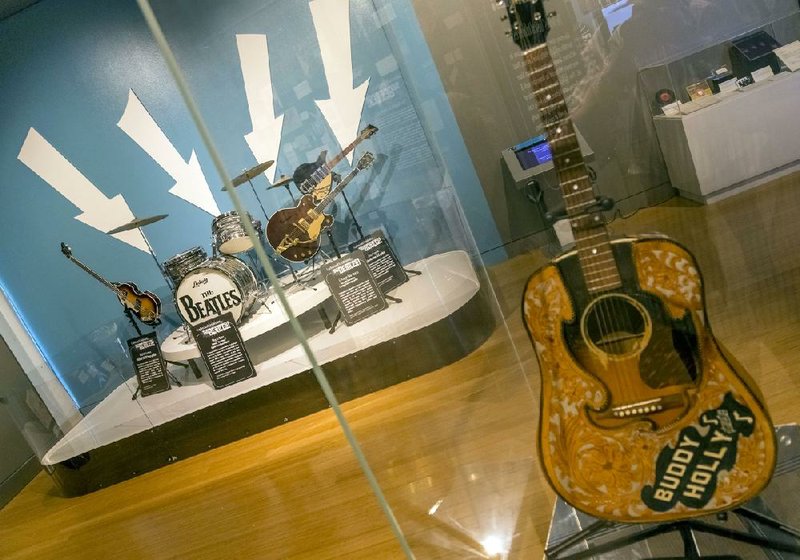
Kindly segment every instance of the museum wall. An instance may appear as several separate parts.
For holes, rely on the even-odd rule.
[[[14,358],[4,340],[0,339],[0,442],[2,442],[2,453],[0,453],[0,507],[6,504],[32,477],[40,468],[39,461],[20,432],[19,426],[13,421],[10,408],[14,399],[11,395],[17,393],[26,381],[23,371]]]
[[[644,67],[665,63],[742,34],[799,11],[795,0],[732,0],[721,2],[686,0],[548,0],[546,7],[558,14],[548,20],[552,27],[547,40],[574,120],[596,156],[589,164],[598,172],[597,190],[618,200],[618,210],[624,214],[661,201],[673,194],[651,121],[650,92],[641,92],[637,72]],[[458,0],[412,0],[417,13],[504,243],[509,243],[544,227],[536,208],[516,187],[509,187],[499,152],[542,132],[535,103],[530,98],[525,71],[520,65],[519,49],[506,34],[509,23],[500,20],[506,9],[491,0],[462,1]],[[703,69],[706,77],[711,67]]]
[[[134,334],[113,294],[60,254],[60,241],[69,244],[73,256],[110,281],[131,282],[158,295],[165,306],[161,337],[178,326],[171,293],[137,230],[111,236],[104,232],[133,218],[167,214],[168,218],[142,229],[160,262],[194,246],[209,246],[212,217],[233,208],[200,138],[134,0],[60,2],[44,0],[0,23],[0,96],[3,100],[3,127],[0,131],[0,167],[4,184],[0,209],[0,279],[4,290],[77,405],[86,412],[132,373],[124,342]],[[231,177],[261,161],[258,145],[277,140],[276,163],[267,175],[271,181],[316,158],[322,148],[334,155],[370,122],[381,130],[355,152],[371,149],[377,156],[367,181],[347,189],[364,231],[383,228],[404,263],[472,241],[460,232],[461,208],[481,252],[498,246],[499,238],[478,181],[410,5],[405,1],[329,0],[325,3],[333,15],[349,8],[352,48],[325,64],[308,2],[238,0],[234,2],[154,2],[154,9],[186,75]],[[272,102],[254,106],[244,78],[246,42],[268,36],[269,57],[261,62],[271,76]],[[284,189],[267,190],[267,181],[255,181],[267,214],[290,203]],[[238,190],[246,207],[259,218],[259,203],[248,188]],[[347,237],[353,231],[341,208],[336,234]],[[333,111],[325,115],[317,102],[331,98]],[[331,123],[344,113],[347,126]]]

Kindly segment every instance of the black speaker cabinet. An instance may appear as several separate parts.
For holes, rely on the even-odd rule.
[[[753,71],[770,66],[774,74],[780,72],[780,63],[773,50],[781,46],[779,42],[762,30],[734,40],[730,52],[733,73],[738,79],[751,75]]]

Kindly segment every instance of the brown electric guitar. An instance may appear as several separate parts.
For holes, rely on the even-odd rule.
[[[161,307],[160,299],[153,293],[149,291],[141,292],[133,282],[116,283],[108,281],[73,256],[70,247],[62,242],[61,251],[67,258],[116,294],[121,304],[132,312],[144,323],[150,325],[158,325]]]
[[[538,358],[542,381],[538,445],[544,472],[555,491],[572,506],[600,519],[625,522],[653,522],[682,519],[734,508],[757,495],[770,479],[777,458],[774,430],[760,395],[740,366],[725,353],[710,331],[704,308],[702,278],[692,254],[671,239],[652,236],[611,241],[587,170],[545,39],[550,27],[541,0],[505,0],[513,39],[520,47],[547,136],[576,246],[530,276],[523,295],[523,318]]]
[[[306,194],[302,196],[296,207],[281,209],[271,216],[267,224],[266,235],[268,241],[277,254],[292,262],[302,262],[314,256],[319,251],[321,234],[332,226],[334,220],[332,216],[323,212],[338,194],[342,191],[358,172],[370,166],[374,160],[374,156],[369,152],[365,152],[357,163],[355,168],[332,190],[318,203],[313,194]]]

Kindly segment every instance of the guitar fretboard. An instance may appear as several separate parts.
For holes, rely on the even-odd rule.
[[[588,290],[592,293],[600,292],[619,287],[621,283],[618,269],[613,256],[608,233],[600,213],[586,213],[596,202],[588,170],[584,161],[576,134],[548,47],[543,42],[524,51],[523,56],[542,120],[545,127],[567,214],[575,239],[580,264]]]
[[[362,169],[369,166],[369,162],[364,167],[360,161],[357,166],[350,171],[331,192],[316,205],[314,209],[317,212],[322,212],[334,199],[360,171]]]
[[[120,291],[118,287],[101,276],[86,265],[70,255],[71,256],[66,257],[91,276],[114,292],[119,295]]]
[[[333,168],[334,168],[364,139],[364,134],[360,135],[341,152],[329,161],[323,164],[314,171],[309,178],[304,181],[300,189],[303,192],[309,192],[315,188],[317,184],[329,174]]]

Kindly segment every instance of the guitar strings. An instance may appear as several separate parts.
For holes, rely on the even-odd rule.
[[[599,340],[608,340],[607,346],[612,354],[623,354],[631,338],[640,338],[647,335],[647,310],[643,314],[629,302],[620,297],[607,297],[614,289],[600,290],[597,294],[590,290],[590,305],[595,302],[596,312],[596,327],[599,332]],[[575,133],[566,102],[542,29],[540,41],[531,42],[517,16],[518,36],[527,63],[528,51],[537,45],[541,45],[541,50],[551,66],[542,72],[548,81],[558,86],[558,92],[561,98],[554,105],[558,109],[548,108],[541,110],[543,123],[549,128],[563,121],[562,129],[565,135]],[[624,367],[618,360],[610,359],[607,366],[608,372],[620,378],[623,391],[622,399],[625,403],[627,392],[631,393],[628,399],[636,398],[635,388],[629,387],[625,380],[630,379],[630,374],[623,371]],[[591,249],[579,243],[577,249],[579,261],[583,262],[588,273],[603,278],[609,277],[603,270],[608,268],[598,264],[591,254],[585,255],[585,259],[580,259],[581,254]],[[681,376],[687,374],[686,365],[678,355],[679,360],[670,360],[670,364],[667,379],[677,379],[674,374]],[[560,190],[563,196],[570,194],[566,189],[566,183],[577,180],[571,178],[569,170],[561,171],[557,169]],[[616,269],[616,262],[604,222],[600,228],[606,233],[605,244],[605,251],[611,259],[612,265]],[[582,159],[577,176],[583,176],[581,182],[586,181],[587,169]],[[633,373],[643,381],[640,361]],[[519,4],[517,0],[511,1],[519,17]],[[613,281],[622,282],[617,269]],[[581,192],[587,193],[594,199],[591,187]],[[541,61],[534,60],[540,68],[544,66]],[[556,136],[551,136],[551,142],[559,140]],[[535,52],[531,52],[529,56],[537,58]],[[589,200],[584,200],[579,204],[588,204]],[[576,233],[576,241],[580,241],[580,235]],[[537,103],[542,107],[541,99],[537,99]],[[528,66],[529,75],[534,74]],[[659,367],[668,365],[660,362]],[[672,350],[677,351],[672,343]]]
[[[541,45],[541,51],[546,54],[545,58],[550,60],[550,68],[545,68],[542,72],[551,83],[556,84],[560,99],[551,105],[557,107],[563,106],[564,112],[560,114],[559,109],[548,108],[545,104],[542,111],[542,120],[546,127],[553,127],[559,122],[564,122],[561,128],[565,136],[569,134],[575,134],[571,119],[567,110],[565,98],[546,43],[543,30],[540,42],[531,42],[521,24],[519,18],[520,13],[518,3],[514,0],[512,4],[517,12],[518,37],[523,50],[523,57],[527,57],[528,51],[537,45]],[[611,337],[621,329],[617,326],[618,314],[614,308],[614,298],[606,297],[596,303],[598,321],[596,326],[599,331],[600,340]],[[602,279],[606,275],[590,253],[584,257],[587,272]],[[566,197],[565,184],[570,182],[568,170],[559,171],[557,168],[562,195]],[[621,367],[616,360],[610,360],[610,373],[622,376]],[[609,346],[613,354],[616,343],[618,353],[622,348],[622,342],[616,342],[612,339]],[[578,171],[584,178],[580,181],[585,181],[586,169],[585,164],[581,158],[582,164]],[[577,252],[580,260],[580,254],[590,249],[578,243]],[[601,296],[589,291],[595,301]],[[551,143],[557,140],[555,136],[551,135]],[[541,100],[537,100],[541,108],[543,104]],[[534,74],[529,67],[529,73]],[[541,68],[546,65],[538,64]],[[589,188],[589,195],[593,194]],[[530,56],[535,56],[532,51]],[[588,331],[586,335],[591,336]]]

